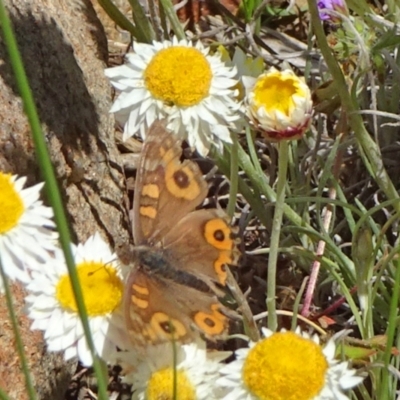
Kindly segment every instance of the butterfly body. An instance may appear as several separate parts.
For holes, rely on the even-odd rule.
[[[152,247],[138,250],[137,268],[142,270],[147,275],[166,283],[170,280],[181,285],[189,286],[195,289],[206,292],[210,292],[210,287],[194,275],[183,270],[176,269],[166,253],[160,250],[156,250]]]
[[[148,132],[141,155],[136,182],[133,207],[133,231],[136,247],[134,253],[134,265],[127,279],[124,298],[125,318],[128,331],[133,344],[140,346],[151,345],[173,340],[181,342],[190,342],[200,333],[211,339],[223,337],[227,330],[229,321],[226,315],[229,311],[219,301],[226,283],[226,265],[236,263],[238,257],[237,240],[225,214],[218,209],[196,210],[206,197],[208,191],[208,187],[197,164],[188,160],[181,162],[181,142],[166,130],[164,121],[156,121]]]

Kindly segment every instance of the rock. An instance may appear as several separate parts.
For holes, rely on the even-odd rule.
[[[72,235],[75,241],[83,241],[98,230],[117,253],[125,253],[130,241],[125,182],[114,137],[114,119],[109,113],[111,102],[111,88],[103,72],[107,62],[107,42],[104,31],[89,0],[5,0],[8,8],[49,149],[69,218]],[[29,125],[23,109],[4,43],[0,41],[0,170],[28,177],[28,186],[41,180]],[[65,390],[77,363],[64,363],[62,354],[47,354],[41,332],[34,332],[29,329],[30,322],[22,311],[24,292],[19,283],[12,285],[16,311],[22,332],[22,338],[33,380],[39,399],[63,400]],[[13,399],[27,399],[24,382],[15,346],[14,335],[10,325],[4,298],[0,297],[0,387]]]

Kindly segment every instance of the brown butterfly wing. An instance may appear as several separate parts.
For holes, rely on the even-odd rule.
[[[164,238],[162,244],[163,249],[166,256],[172,265],[179,270],[184,270],[196,276],[201,279],[212,287],[214,282],[224,286],[226,282],[227,275],[226,271],[227,265],[236,265],[239,256],[237,232],[229,223],[225,213],[216,209],[211,209],[207,210],[198,210],[190,213],[178,222]]]
[[[206,196],[208,190],[207,185],[197,164],[188,160],[181,162],[180,158],[182,153],[181,141],[177,139],[166,130],[165,121],[155,121],[150,128],[145,141],[139,163],[135,188],[133,207],[133,232],[136,245],[148,243],[153,244],[161,240],[179,220],[202,203]]]
[[[183,343],[193,341],[198,333],[203,333],[207,338],[214,339],[223,336],[228,326],[228,318],[222,314],[223,308],[214,295],[208,291],[200,291],[190,286],[191,280],[185,284],[181,284],[169,279],[158,279],[157,276],[146,274],[141,268],[137,268],[131,272],[128,280],[125,295],[125,305],[129,305],[125,310],[125,318],[127,322],[127,329],[133,344],[140,347],[157,344],[169,341],[176,341]]]

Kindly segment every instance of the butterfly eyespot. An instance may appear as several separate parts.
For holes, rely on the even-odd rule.
[[[182,170],[178,170],[174,172],[173,177],[176,184],[178,186],[181,188],[185,188],[189,187],[190,183],[188,175]]]
[[[231,250],[234,246],[234,242],[231,238],[232,231],[228,224],[221,218],[216,218],[210,220],[206,222],[204,229],[204,236],[207,242],[217,249],[222,250]]]
[[[158,312],[153,314],[150,323],[154,332],[161,337],[166,337],[169,339],[178,339],[182,337],[186,334],[186,328],[179,320],[172,318],[165,314],[160,312]]]
[[[223,314],[218,311],[220,306],[217,304],[213,304],[211,307],[212,313],[199,312],[195,314],[194,319],[195,323],[200,330],[209,335],[221,335],[225,331],[227,319]]]
[[[209,317],[205,317],[203,320],[204,323],[211,328],[214,328],[216,324],[215,320]]]
[[[224,241],[225,237],[225,235],[223,231],[219,229],[214,232],[214,236],[215,240],[216,240],[220,242]]]
[[[175,327],[171,324],[173,323],[167,322],[163,322],[159,324],[162,330],[166,333],[171,334],[175,332]]]
[[[173,196],[182,199],[190,201],[195,199],[199,196],[201,192],[201,188],[198,183],[194,175],[193,170],[187,165],[169,163],[166,169],[165,176],[165,181],[167,189]]]
[[[232,263],[232,257],[230,256],[230,252],[226,251],[222,251],[215,262],[214,263],[214,269],[218,276],[219,280],[219,282],[223,285],[225,285],[227,277],[226,266],[226,264],[228,264]]]

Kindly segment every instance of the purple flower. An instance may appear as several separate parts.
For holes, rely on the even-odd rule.
[[[337,11],[338,12],[347,15],[347,9],[346,4],[344,0],[320,0],[317,2],[317,6],[319,11],[319,15],[321,19],[321,20],[325,21],[329,20],[333,22],[337,21],[337,18],[336,18],[332,15],[323,11],[324,9],[329,10]]]

